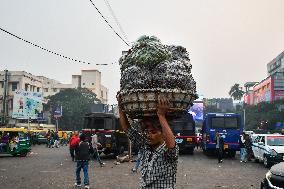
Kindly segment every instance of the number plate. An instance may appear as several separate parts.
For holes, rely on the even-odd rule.
[[[228,149],[228,144],[225,144],[224,147],[224,149]]]
[[[106,144],[106,147],[111,147],[111,144]]]
[[[192,142],[192,138],[187,138],[187,141]]]
[[[175,139],[176,141],[176,143],[182,143],[183,141],[183,139]]]

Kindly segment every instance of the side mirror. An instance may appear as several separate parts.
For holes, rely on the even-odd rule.
[[[262,142],[258,142],[259,145],[264,145],[264,143]]]

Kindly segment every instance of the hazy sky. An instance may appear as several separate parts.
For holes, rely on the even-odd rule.
[[[207,97],[228,97],[228,91],[234,83],[242,84],[247,81],[259,81],[267,77],[266,64],[274,58],[284,50],[284,0],[178,0],[174,1],[164,0],[108,0],[112,7],[129,40],[133,43],[140,35],[155,35],[165,44],[181,45],[187,48],[193,67],[193,75],[197,83],[197,91]],[[71,83],[71,74],[80,74],[80,69],[97,69],[102,72],[102,84],[109,88],[109,103],[116,103],[115,95],[119,88],[120,72],[118,62],[122,50],[129,49],[108,27],[88,0],[0,0],[0,27],[25,39],[65,55],[94,63],[90,65],[76,63],[48,53],[27,44],[0,31],[0,70],[6,69],[11,70],[26,71],[36,75],[43,75],[60,81],[64,83]],[[93,0],[101,11],[118,32],[119,31],[106,5],[104,0]],[[95,63],[115,63],[108,66],[96,66]]]

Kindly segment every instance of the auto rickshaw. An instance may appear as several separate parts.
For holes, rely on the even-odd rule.
[[[5,154],[9,155],[25,157],[31,149],[31,145],[30,140],[28,136],[28,130],[23,128],[0,128],[0,154]]]
[[[47,144],[46,132],[47,134],[48,130],[46,129],[33,129],[29,131],[32,138],[31,139],[31,143],[34,144]]]

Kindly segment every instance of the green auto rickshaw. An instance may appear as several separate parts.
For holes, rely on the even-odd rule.
[[[25,157],[31,150],[31,145],[30,140],[28,136],[28,132],[27,129],[21,128],[0,128],[0,154],[5,154],[9,155]]]

